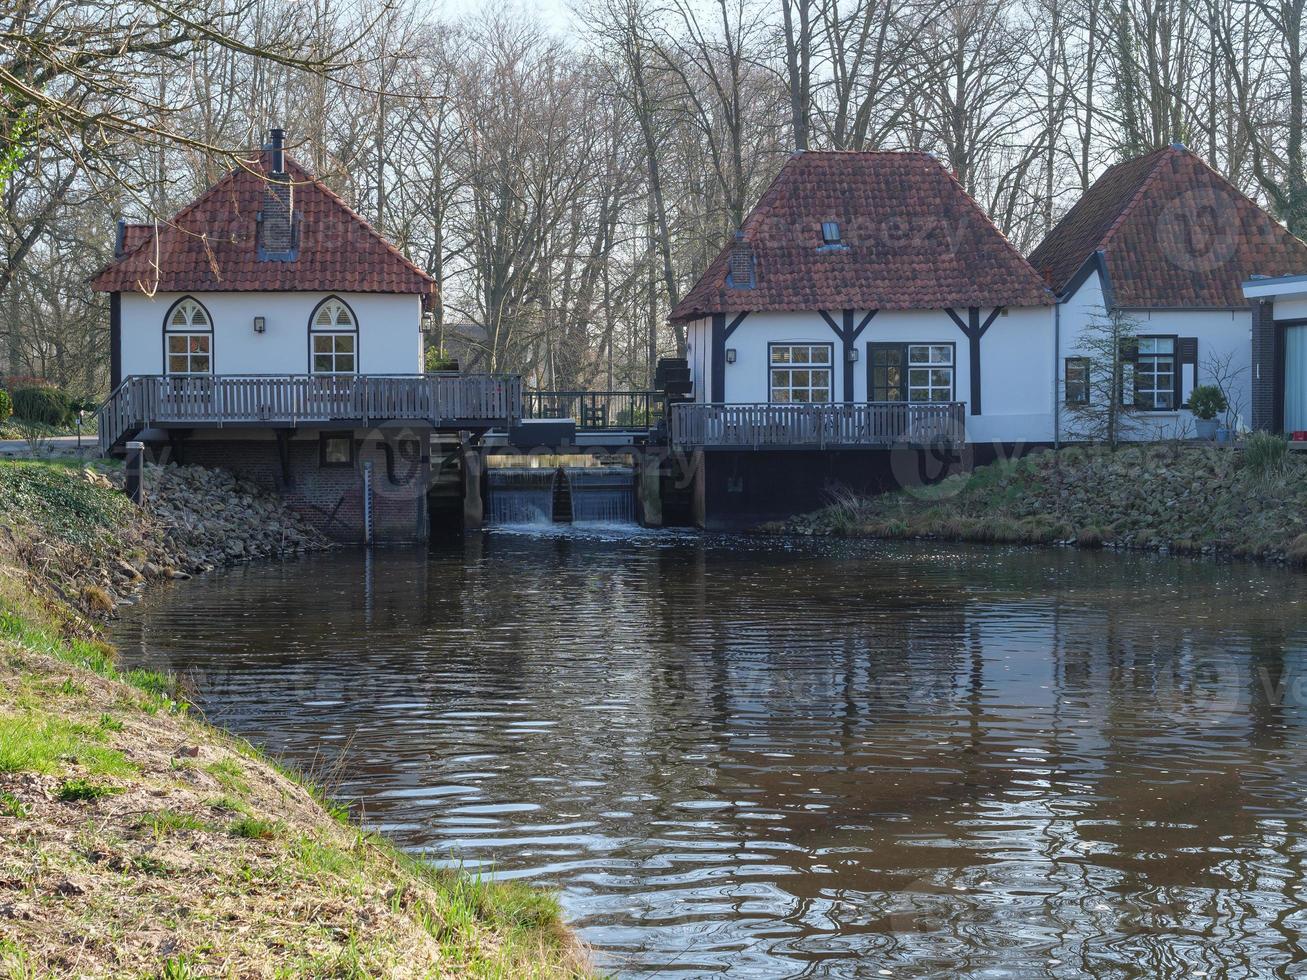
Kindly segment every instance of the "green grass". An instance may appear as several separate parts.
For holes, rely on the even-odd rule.
[[[252,840],[271,840],[284,835],[286,828],[282,822],[247,816],[232,822],[228,828],[228,832],[234,837]]]
[[[302,835],[293,842],[294,853],[298,864],[305,873],[312,875],[340,875],[354,873],[360,868],[355,857],[339,847],[328,844],[324,844],[310,836]]]
[[[1265,432],[1256,432],[1249,436],[1244,445],[1243,466],[1254,479],[1267,480],[1279,475],[1285,470],[1288,456],[1288,444],[1285,438]]]
[[[92,545],[135,517],[135,508],[124,494],[88,483],[74,469],[85,465],[76,461],[71,465],[61,462],[25,461],[0,461],[0,485],[6,489],[0,497],[0,522],[13,524],[24,523],[37,525],[46,532],[71,544]]]
[[[0,792],[0,813],[15,819],[25,819],[29,811],[25,804],[13,794],[6,792]]]
[[[52,629],[36,625],[30,617],[7,611],[0,613],[0,638],[11,640],[30,650],[48,655],[74,666],[85,668],[103,677],[131,685],[146,694],[146,711],[167,710],[173,712],[185,711],[185,706],[174,697],[176,684],[168,675],[155,671],[143,669],[120,670],[116,665],[112,648],[98,640],[65,639]]]
[[[57,797],[61,802],[87,802],[96,800],[122,792],[121,788],[81,778],[73,778],[64,781],[60,786]]]
[[[7,980],[34,980],[39,974],[29,954],[18,942],[0,937],[0,975]]]
[[[249,794],[251,786],[245,776],[245,770],[239,763],[232,759],[223,759],[206,765],[204,769],[216,779],[219,784],[227,793],[242,796]]]
[[[26,438],[19,425],[29,426],[44,437],[75,436],[79,433],[76,425],[52,426],[46,423],[20,420],[12,416],[0,424],[0,439],[21,439]],[[81,432],[85,443],[94,444],[97,431],[96,416],[89,413],[82,425]]]
[[[212,825],[193,815],[170,810],[162,810],[142,816],[140,826],[151,831],[156,838],[162,838],[171,834],[193,831],[212,830]]]
[[[121,752],[95,743],[103,739],[103,731],[72,723],[64,719],[32,712],[0,716],[0,772],[35,772],[48,774],[61,773],[69,762],[82,766],[91,776],[122,777],[137,771]]]
[[[224,795],[206,801],[209,807],[222,813],[232,813],[246,815],[251,815],[252,811],[246,802],[238,798],[228,795]]]

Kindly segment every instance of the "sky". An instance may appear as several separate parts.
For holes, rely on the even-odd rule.
[[[506,12],[519,11],[529,16],[536,17],[554,34],[562,39],[573,39],[578,31],[578,21],[571,9],[571,0],[424,0],[429,9],[442,19],[456,19],[484,12]]]

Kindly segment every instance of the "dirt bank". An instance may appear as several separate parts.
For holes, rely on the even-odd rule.
[[[146,580],[184,574],[214,563],[317,546],[304,529],[283,521],[274,502],[190,473],[175,478],[190,489],[142,514],[98,475],[86,476],[80,466],[0,462],[0,881],[0,976],[576,976],[587,971],[585,956],[563,925],[554,898],[523,886],[482,882],[414,860],[352,825],[302,777],[284,771],[247,744],[193,717],[165,677],[146,671],[120,672],[95,623]],[[244,546],[234,550],[221,530],[226,520]],[[188,493],[202,511],[183,504]]]

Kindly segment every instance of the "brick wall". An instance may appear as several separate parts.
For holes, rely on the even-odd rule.
[[[1252,300],[1251,304],[1252,310],[1252,427],[1257,430],[1271,431],[1276,428],[1276,406],[1275,401],[1276,387],[1276,332],[1273,301]]]
[[[430,467],[421,461],[427,433],[405,433],[412,452],[405,454],[393,447],[395,482],[391,481],[386,451],[378,434],[355,432],[355,461],[351,467],[321,466],[318,436],[292,438],[289,443],[290,486],[284,484],[276,439],[269,433],[251,433],[243,439],[196,437],[185,440],[181,447],[182,463],[223,468],[279,494],[301,517],[336,540],[360,543],[364,538],[364,463],[371,463],[371,472],[374,540],[402,542],[427,540],[426,499]]]

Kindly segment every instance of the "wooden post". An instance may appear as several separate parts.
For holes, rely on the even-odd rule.
[[[127,452],[125,462],[125,492],[133,503],[139,506],[144,504],[144,481],[143,477],[144,455],[144,443],[140,441],[129,441],[126,445]]]

